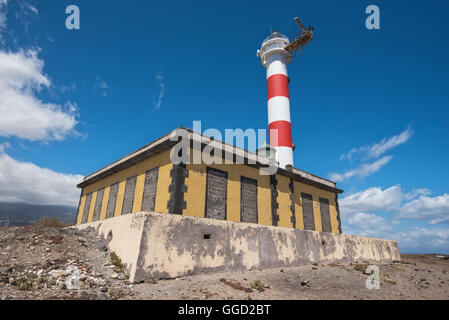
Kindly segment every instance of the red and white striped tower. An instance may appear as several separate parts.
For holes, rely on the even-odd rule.
[[[288,165],[294,166],[293,157],[293,149],[290,110],[289,91],[289,80],[287,70],[287,66],[291,61],[292,57],[290,52],[284,48],[290,43],[288,38],[275,30],[269,37],[265,39],[260,50],[257,52],[267,70],[268,104],[269,140],[270,145],[276,149],[276,160],[281,168],[285,168]]]

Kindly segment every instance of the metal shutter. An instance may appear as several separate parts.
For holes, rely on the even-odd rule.
[[[136,184],[137,176],[135,176],[127,179],[125,189],[122,211],[122,215],[128,214],[132,213],[132,209],[133,205],[134,195]]]
[[[88,219],[92,197],[92,193],[88,194],[86,197],[86,199],[83,214],[82,220],[82,224],[83,224],[87,223]]]
[[[207,168],[206,208],[206,212],[205,216],[208,218],[223,220],[226,220],[226,212],[227,190],[227,173],[216,169]]]
[[[255,180],[244,177],[241,177],[241,222],[256,223],[258,222],[258,216],[257,195],[257,181]]]
[[[155,207],[156,194],[159,168],[156,168],[146,172],[144,188],[142,208],[142,211],[148,211],[153,212]]]
[[[304,226],[305,230],[315,230],[315,224],[313,210],[313,196],[305,193],[302,193],[302,208],[303,212]]]
[[[320,203],[321,218],[322,224],[322,231],[325,232],[332,232],[330,218],[329,204],[329,200],[327,199],[321,198],[319,199]]]
[[[98,221],[100,218],[100,216],[102,204],[104,193],[104,189],[102,189],[97,192],[97,195],[96,200],[93,217],[92,221]]]
[[[112,185],[111,184],[110,191],[108,201],[107,209],[106,214],[106,218],[110,218],[114,217],[115,210],[118,192],[119,187],[119,183],[117,183]]]

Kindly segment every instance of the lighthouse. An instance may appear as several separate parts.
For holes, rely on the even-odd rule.
[[[289,91],[289,81],[287,67],[291,60],[291,53],[284,48],[290,43],[288,38],[275,30],[267,39],[265,39],[259,52],[262,62],[267,71],[267,93],[268,114],[269,144],[276,149],[276,160],[281,168],[285,168],[288,165],[294,166],[290,108]]]
[[[292,141],[292,131],[289,92],[289,80],[287,68],[288,64],[292,61],[292,53],[303,47],[313,39],[313,28],[305,29],[297,17],[295,20],[300,27],[302,31],[291,43],[287,36],[281,34],[277,31],[272,32],[270,36],[263,41],[261,48],[256,52],[266,70],[267,76],[267,92],[269,141],[270,145],[276,149],[276,160],[281,168],[285,168],[288,166],[294,166],[293,153],[294,145]]]

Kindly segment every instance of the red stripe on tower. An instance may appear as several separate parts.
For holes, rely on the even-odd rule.
[[[288,98],[289,98],[289,96],[288,77],[286,75],[282,74],[275,74],[271,76],[270,76],[267,81],[268,93],[268,100],[274,97],[278,96],[282,96]]]
[[[269,124],[269,142],[271,146],[276,147],[287,147],[292,148],[292,142],[291,123],[287,121],[281,121],[275,121]],[[278,130],[276,131],[273,130]]]

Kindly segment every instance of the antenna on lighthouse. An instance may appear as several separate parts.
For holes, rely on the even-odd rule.
[[[294,19],[301,29],[301,33],[295,37],[293,41],[284,48],[291,53],[303,48],[309,43],[313,40],[313,36],[314,36],[313,32],[314,28],[311,26],[309,26],[309,29],[306,29],[301,22],[298,17],[295,17]]]

